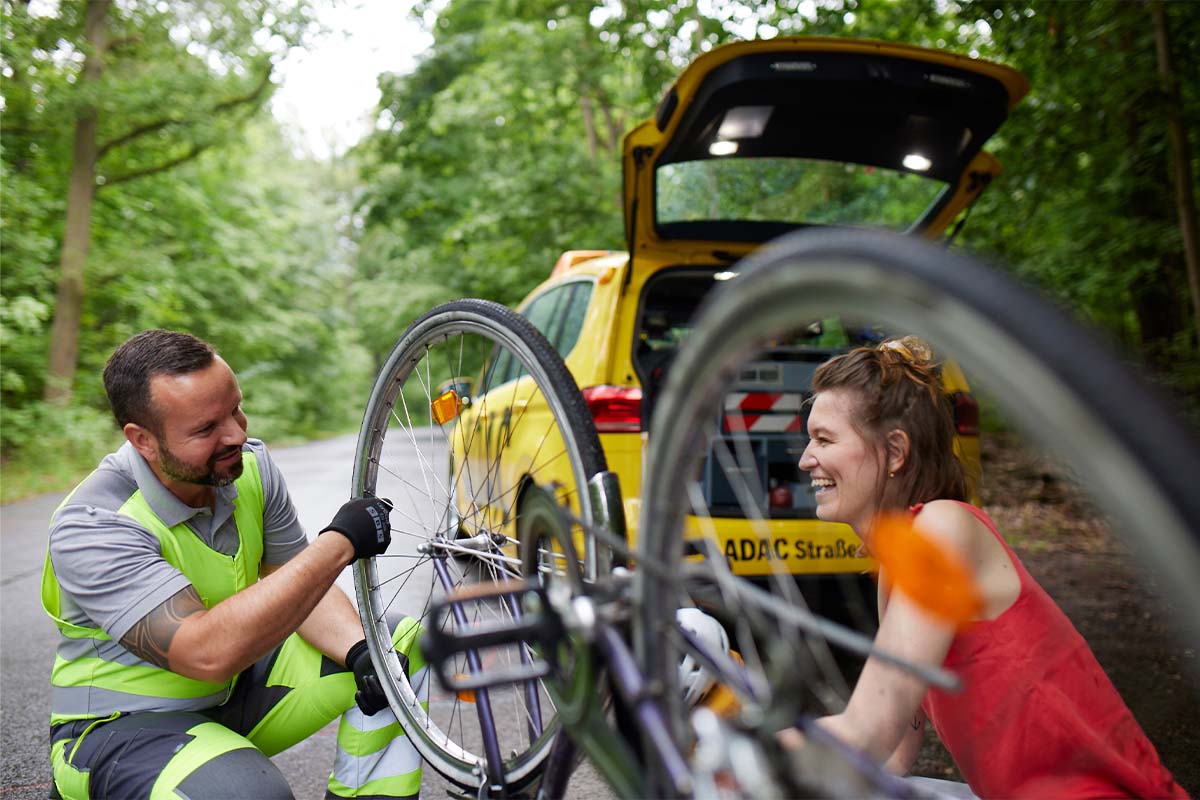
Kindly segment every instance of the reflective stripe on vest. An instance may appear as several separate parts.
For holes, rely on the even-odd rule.
[[[107,716],[115,712],[196,710],[213,707],[226,699],[234,680],[218,683],[196,680],[159,668],[130,653],[100,628],[73,624],[62,617],[62,595],[47,551],[41,590],[43,606],[62,634],[51,677],[53,692],[51,724]],[[234,557],[213,550],[183,522],[170,529],[154,513],[140,491],[135,492],[118,511],[142,525],[158,539],[164,559],[187,577],[208,609],[257,581],[263,550],[264,491],[255,454],[243,452],[243,474],[235,482],[234,518],[240,544]]]

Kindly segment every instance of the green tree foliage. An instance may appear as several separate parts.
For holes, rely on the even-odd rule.
[[[96,192],[169,170],[230,139],[243,122],[258,111],[270,94],[273,59],[301,38],[310,24],[306,4],[232,0],[121,4],[106,0],[63,0],[52,17],[34,16],[26,3],[5,2],[6,16],[14,19],[14,32],[4,36],[5,64],[14,81],[5,96],[17,124],[9,128],[13,159],[46,158],[49,168],[68,173],[60,263],[44,395],[60,404],[70,397],[77,362]]]
[[[1169,146],[1167,108],[1157,67],[1151,11],[1146,3],[977,2],[965,5],[959,13],[990,30],[987,53],[1027,74],[1034,90],[1001,131],[998,152],[1007,169],[976,208],[965,238],[972,246],[997,255],[1021,274],[1104,328],[1176,388],[1184,401],[1200,408],[1200,363],[1177,211]],[[1200,4],[1168,2],[1165,6],[1176,53],[1193,55],[1200,46]],[[1176,59],[1185,129],[1200,131],[1200,63],[1185,56]]]
[[[101,139],[110,143],[145,125],[157,110],[167,126],[108,149],[100,162],[87,268],[87,288],[80,310],[79,363],[72,407],[64,409],[42,403],[71,159],[74,89],[81,63],[70,37],[79,33],[74,4],[62,3],[60,17],[30,17],[22,4],[4,9],[12,22],[3,32],[4,112],[0,166],[3,182],[3,302],[0,306],[0,391],[7,496],[14,471],[93,464],[97,449],[114,442],[100,378],[105,359],[128,335],[153,326],[186,330],[212,341],[239,373],[254,434],[272,439],[344,429],[356,420],[370,384],[369,356],[360,348],[348,297],[351,285],[353,172],[345,162],[317,163],[295,156],[286,135],[257,103],[237,112],[244,122],[202,120],[206,98],[188,94],[189,79],[176,74],[207,63],[217,76],[243,68],[207,62],[180,29],[157,31],[147,18],[138,21],[138,31],[158,37],[159,50],[146,57],[146,69],[122,79],[123,100],[114,99]],[[220,38],[221,15],[212,16],[213,36]],[[140,173],[136,181],[118,177]],[[127,46],[150,47],[144,40]]]
[[[204,156],[172,173],[114,188],[99,205],[90,267],[92,282],[84,307],[77,404],[105,408],[99,374],[111,349],[133,333],[151,326],[187,330],[213,342],[240,373],[249,411],[259,434],[303,433],[340,428],[355,417],[369,384],[367,358],[358,354],[356,329],[345,300],[351,283],[346,223],[351,175],[344,165],[317,165],[294,158],[273,122],[254,124],[243,143],[215,157]],[[4,397],[6,446],[13,410],[36,403],[54,283],[30,267],[28,285],[18,287],[15,274],[28,264],[11,251],[5,235]],[[54,264],[53,241],[42,248],[41,272],[50,272]],[[6,181],[6,198],[18,199],[17,187]]]
[[[1189,392],[1200,390],[1200,368],[1172,183],[1166,107],[1156,66],[1153,22],[1148,4],[1107,0],[1074,4],[1048,0],[773,0],[761,3],[640,0],[577,3],[452,0],[418,5],[418,14],[445,6],[432,25],[435,43],[412,76],[384,76],[377,132],[364,149],[362,284],[395,283],[386,296],[416,298],[397,301],[394,320],[379,318],[377,342],[434,296],[472,294],[513,302],[543,278],[561,249],[622,246],[615,198],[619,188],[619,133],[651,115],[662,91],[692,57],[730,39],[798,35],[857,36],[935,47],[1010,64],[1029,76],[1033,90],[989,146],[1007,167],[965,224],[961,242],[992,255],[1102,327]],[[1184,130],[1200,130],[1197,92],[1200,3],[1165,3],[1175,53]]]
[[[983,2],[963,9],[989,24],[994,55],[1026,73],[1034,90],[1002,131],[1006,172],[975,213],[991,221],[972,221],[972,241],[1000,254],[1038,281],[1120,333],[1125,340],[1151,351],[1189,329],[1190,322],[1168,153],[1166,110],[1158,79],[1151,16],[1145,3],[1043,3],[1006,4]],[[1196,52],[1200,30],[1200,7],[1189,3],[1167,4],[1180,52]],[[1195,59],[1186,59],[1182,84],[1190,96],[1185,107],[1192,131],[1200,129],[1195,93],[1200,73]]]
[[[434,43],[411,75],[381,75],[382,95],[375,134],[359,148],[364,184],[358,276],[369,349],[380,359],[398,330],[437,299],[468,294],[514,303],[547,275],[559,253],[566,249],[623,247],[620,158],[622,137],[635,124],[651,116],[665,88],[695,56],[731,39],[786,34],[864,34],[858,2],[697,3],[632,0],[618,3],[493,0],[452,0],[448,3],[418,3],[415,13],[432,19]],[[939,36],[942,19],[933,0],[876,3],[874,34],[912,40]]]
[[[391,301],[361,299],[361,308],[372,308],[366,336],[378,356],[407,322],[441,297],[472,295],[514,302],[545,276],[561,251],[573,248],[621,248],[620,138],[651,102],[640,67],[642,48],[629,47],[617,34],[597,29],[589,19],[590,5],[485,0],[451,3],[436,17],[433,48],[411,76],[383,76],[378,132],[361,147],[365,183],[362,247],[358,266],[360,292]],[[638,56],[623,61],[620,53],[636,51]]]

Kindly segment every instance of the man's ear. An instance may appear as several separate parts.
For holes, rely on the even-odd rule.
[[[886,435],[887,465],[889,474],[894,474],[900,471],[908,461],[911,445],[910,438],[905,431],[898,429],[893,429]]]
[[[157,462],[159,453],[157,437],[148,429],[133,423],[127,423],[123,428],[123,432],[126,438],[148,462]]]

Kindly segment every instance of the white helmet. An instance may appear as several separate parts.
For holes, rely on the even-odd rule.
[[[695,608],[681,608],[676,610],[676,623],[678,627],[688,632],[707,653],[724,654],[729,652],[729,638],[724,628],[715,618]],[[717,681],[708,669],[701,666],[689,653],[683,659],[679,667],[679,682],[689,706],[693,706],[705,696]]]

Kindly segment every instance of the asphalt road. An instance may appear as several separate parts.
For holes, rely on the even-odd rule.
[[[64,495],[50,494],[0,507],[0,800],[21,800],[47,797],[50,781],[48,758],[49,677],[57,633],[40,607],[39,588],[45,549],[47,520]],[[349,494],[355,440],[348,436],[272,451],[286,478],[301,521],[311,537],[327,523]],[[336,721],[305,741],[274,758],[288,779],[297,798],[306,800],[322,798],[334,751]],[[585,767],[573,780],[570,793],[573,798],[603,798],[612,796],[600,780]],[[448,786],[435,772],[426,768],[421,792],[426,798],[445,797]],[[394,495],[391,499],[410,514],[419,515],[413,500]],[[353,598],[355,589],[349,569],[339,579],[338,584]],[[417,603],[402,596],[399,604]]]

